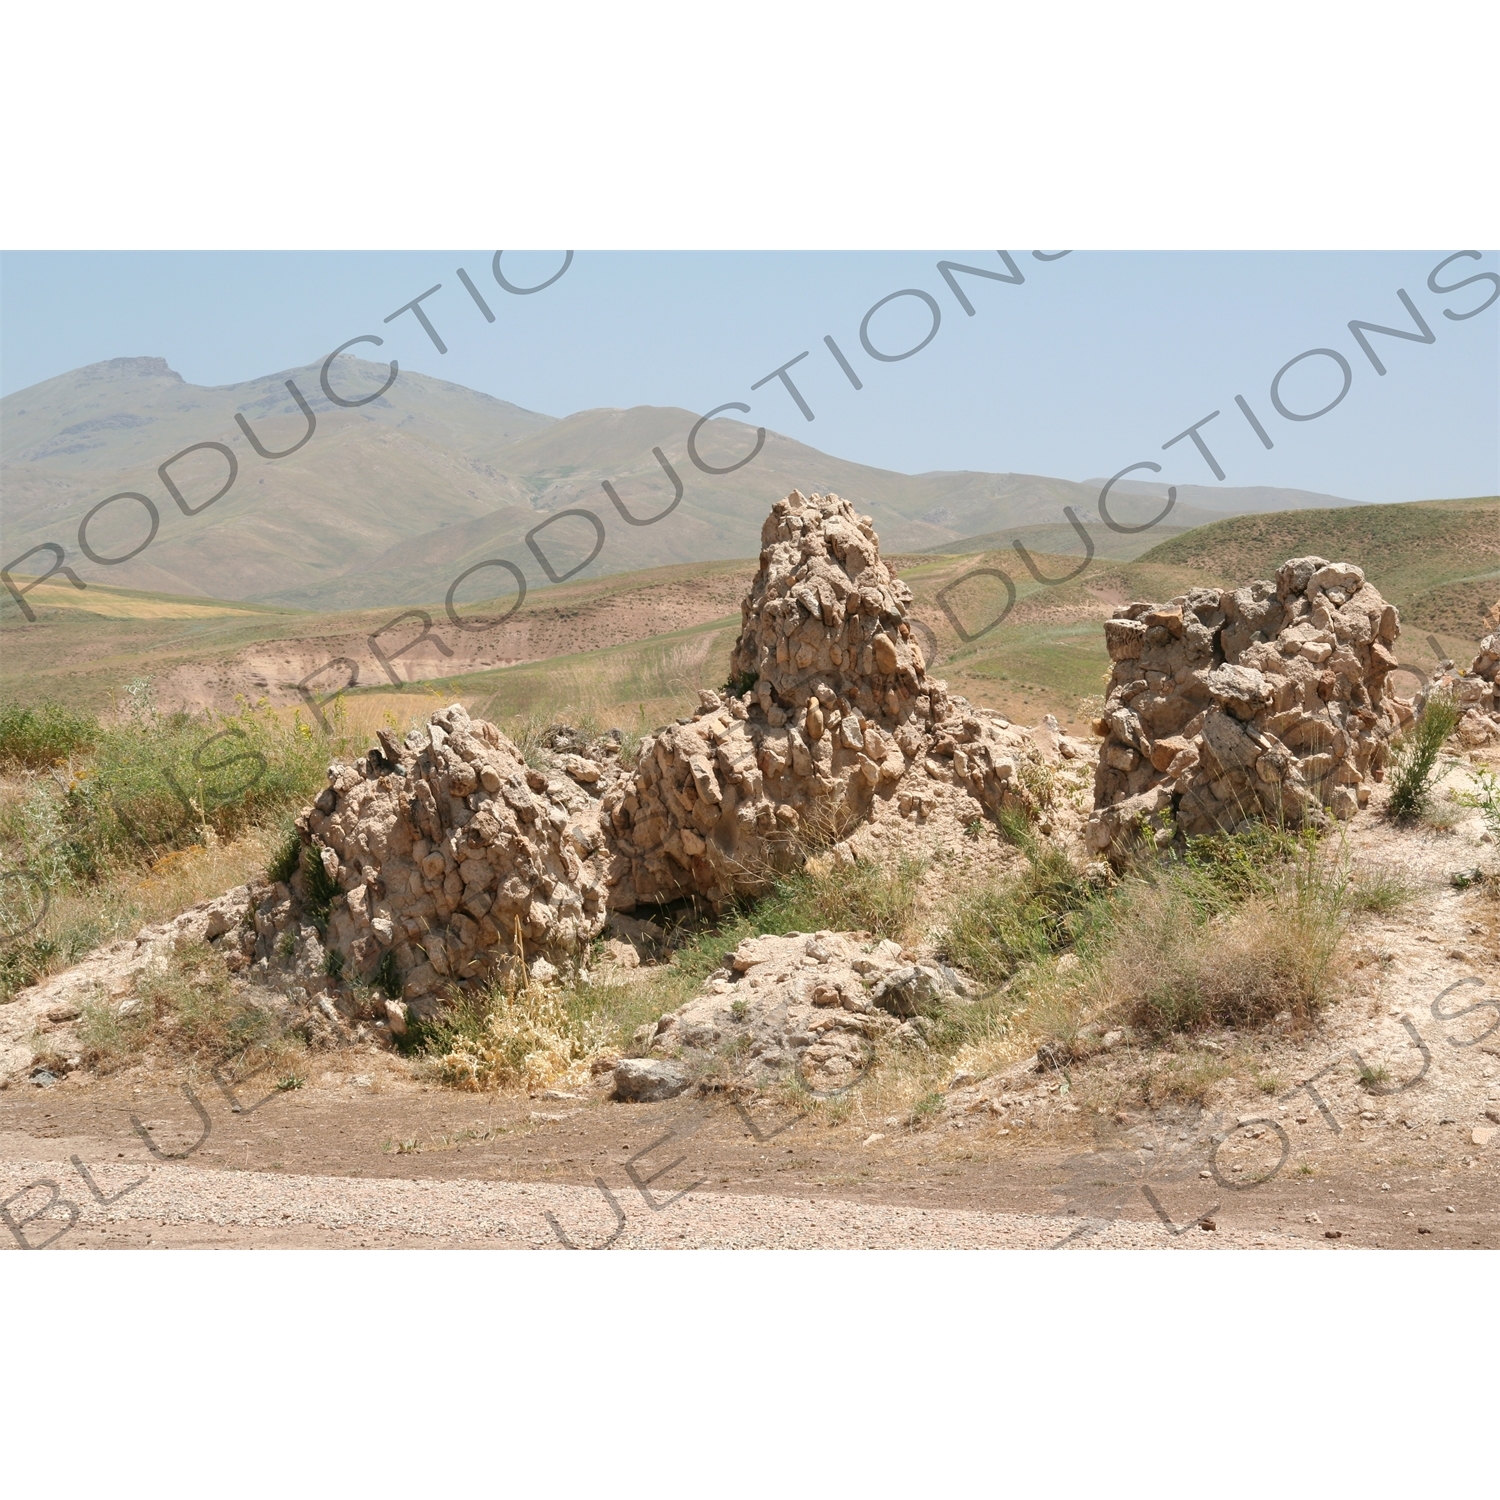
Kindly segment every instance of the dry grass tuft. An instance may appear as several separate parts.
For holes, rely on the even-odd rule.
[[[532,1089],[562,1082],[583,1082],[593,1058],[619,1050],[620,1028],[611,1015],[610,1001],[619,998],[605,987],[580,987],[568,993],[529,985],[513,992],[498,987],[476,1000],[458,1004],[437,1022],[417,1023],[410,1042],[430,1054],[432,1074],[447,1086],[474,1091],[518,1087]]]
[[[273,1063],[284,1063],[303,1050],[296,1039],[284,1033],[280,1018],[231,981],[219,956],[204,944],[187,945],[135,976],[133,1001],[124,1003],[97,1002],[86,1006],[80,1028],[83,1065],[102,1075],[151,1056],[191,1060],[213,1067],[225,1067],[236,1077]]]

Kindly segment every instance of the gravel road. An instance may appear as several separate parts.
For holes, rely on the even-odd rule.
[[[0,1174],[9,1222],[0,1236],[6,1248],[16,1248],[18,1236],[37,1248],[53,1234],[57,1248],[120,1244],[183,1245],[559,1249],[566,1240],[580,1248],[655,1249],[1040,1249],[1065,1245],[1070,1248],[1311,1248],[1314,1241],[1273,1232],[1189,1229],[1175,1236],[1163,1225],[1135,1221],[885,1206],[765,1195],[653,1193],[655,1208],[634,1187],[600,1188],[508,1182],[382,1180],[242,1171],[211,1171],[170,1164],[118,1164],[90,1169],[97,1196],[70,1161],[10,1160]],[[48,1210],[52,1189],[39,1183],[56,1183],[59,1200]],[[70,1202],[77,1210],[77,1224],[67,1229]],[[98,1202],[125,1190],[117,1202]]]

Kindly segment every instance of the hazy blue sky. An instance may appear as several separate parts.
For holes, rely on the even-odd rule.
[[[752,406],[745,417],[843,457],[908,472],[964,468],[1091,478],[1148,458],[1163,464],[1162,481],[1215,484],[1213,472],[1188,439],[1164,453],[1161,444],[1217,409],[1202,434],[1231,484],[1277,484],[1372,501],[1496,493],[1500,476],[1500,304],[1458,322],[1443,315],[1477,308],[1500,284],[1484,281],[1443,296],[1428,289],[1428,275],[1452,250],[1414,252],[1078,252],[1048,263],[1014,250],[1024,285],[957,277],[976,314],[968,317],[936,266],[944,258],[1003,272],[996,251],[804,253],[580,252],[559,281],[533,296],[510,295],[493,279],[490,252],[12,253],[0,259],[0,381],[6,394],[92,361],[123,355],[161,355],[191,383],[221,385],[315,361],[355,334],[381,334],[387,345],[356,349],[557,416],[590,407],[669,403],[700,412],[732,400]],[[1317,347],[1339,351],[1353,372],[1347,397],[1317,420],[1289,421],[1274,411],[1269,385],[1288,360]],[[940,308],[941,327],[922,351],[897,362],[878,362],[861,347],[861,319],[883,296],[906,289],[924,290]],[[1343,377],[1335,361],[1320,354],[1286,375],[1279,394],[1289,410],[1312,412],[1337,395]],[[877,312],[868,329],[876,348],[898,353],[932,327],[927,304],[908,295]],[[1351,319],[1411,329],[1397,289],[1405,289],[1437,338],[1431,346],[1371,335],[1387,374],[1379,377],[1347,326]],[[519,286],[546,279],[562,255],[508,254],[500,268]],[[441,354],[410,312],[386,326],[384,316],[439,282],[424,306],[448,349]],[[807,422],[780,381],[750,386],[806,349],[790,373],[816,417]],[[1500,267],[1495,253],[1453,262],[1438,278],[1445,285]],[[1234,404],[1243,394],[1276,445],[1268,452]],[[823,345],[831,334],[864,384],[857,392]],[[455,273],[464,267],[496,317],[488,324]]]

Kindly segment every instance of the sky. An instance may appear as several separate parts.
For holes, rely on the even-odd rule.
[[[1462,318],[1500,291],[1500,255],[1453,259],[1445,249],[1395,252],[1074,252],[1052,260],[1021,250],[871,252],[579,252],[545,289],[519,296],[496,281],[492,252],[29,252],[0,255],[0,387],[7,394],[88,363],[120,356],[159,355],[192,384],[224,385],[318,361],[356,334],[385,339],[353,350],[556,416],[600,406],[675,405],[700,413],[733,401],[751,409],[729,415],[777,430],[839,457],[908,473],[957,468],[1093,479],[1148,460],[1163,468],[1133,476],[1168,483],[1287,486],[1372,502],[1500,492],[1500,303]],[[1351,320],[1415,330],[1398,292],[1405,291],[1434,336],[1431,344],[1369,334],[1386,374],[1380,375],[1348,326]],[[564,266],[564,253],[509,252],[499,269],[515,288],[545,282]],[[938,267],[943,259],[1022,279],[1017,283],[952,272],[974,312],[970,316]],[[1312,349],[1282,377],[1276,393],[1288,413],[1311,414],[1339,396],[1349,366],[1347,393],[1325,415],[1294,421],[1276,411],[1271,386],[1280,369]],[[421,305],[447,349],[441,353],[411,311],[384,318],[436,285]],[[1224,480],[1189,436],[1165,445],[1214,411],[1199,432]],[[813,420],[773,371],[806,352],[788,372]],[[856,390],[824,342],[832,337],[862,385]],[[488,322],[456,273],[463,268],[495,319]],[[1235,402],[1241,395],[1273,444],[1268,450]]]

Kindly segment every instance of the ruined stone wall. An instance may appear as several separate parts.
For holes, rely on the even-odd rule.
[[[1046,776],[1031,774],[1044,756],[1030,733],[954,698],[929,674],[905,617],[910,595],[882,561],[872,524],[839,497],[792,494],[773,507],[731,662],[732,690],[703,693],[697,712],[643,739],[634,766],[621,766],[617,741],[553,737],[554,772],[530,767],[501,731],[454,704],[399,742],[390,734],[356,764],[330,766],[328,785],[298,823],[315,868],[268,892],[256,913],[255,963],[269,967],[274,947],[294,933],[300,969],[311,972],[337,951],[352,977],[400,982],[403,998],[416,1004],[444,990],[498,978],[539,957],[565,962],[602,931],[607,912],[691,896],[716,907],[758,888],[809,850],[855,829],[883,797],[916,822],[936,803],[936,787],[950,782],[974,799],[973,814],[1013,807],[1036,813],[1048,797]],[[321,944],[308,936],[321,882],[326,932]]]
[[[1500,666],[1500,628],[1480,641],[1478,651],[1468,669],[1458,669],[1452,661],[1444,662],[1433,673],[1419,700],[1420,705],[1436,692],[1451,697],[1461,710],[1461,717],[1454,733],[1464,748],[1473,749],[1500,744]],[[1500,603],[1488,618],[1500,618]]]
[[[327,941],[361,977],[372,978],[390,953],[408,999],[423,997],[448,983],[495,976],[522,955],[567,955],[598,934],[605,920],[605,889],[597,864],[598,826],[587,797],[577,787],[528,767],[513,744],[489,722],[473,720],[456,704],[399,743],[382,731],[380,747],[355,764],[330,767],[329,784],[298,822],[325,874],[337,887],[328,918]],[[310,896],[305,878],[299,876],[305,905]]]
[[[607,790],[601,804],[604,828],[616,851],[608,875],[612,909],[695,894],[716,905],[763,886],[771,871],[799,846],[841,835],[865,818],[876,796],[900,796],[905,777],[938,747],[987,808],[1023,803],[1028,795],[1015,771],[1020,737],[995,717],[970,710],[954,719],[944,683],[929,676],[905,616],[911,595],[881,560],[873,524],[835,494],[804,497],[796,491],[776,503],[763,529],[759,569],[742,606],[743,628],[731,655],[729,694],[704,693],[697,713],[643,740],[634,778]],[[919,786],[907,800],[928,795]]]
[[[1196,589],[1165,604],[1136,603],[1120,609],[1105,624],[1105,641],[1113,663],[1105,709],[1096,727],[1104,739],[1095,785],[1095,811],[1085,835],[1092,852],[1118,851],[1143,828],[1163,843],[1176,833],[1201,834],[1265,817],[1296,826],[1325,814],[1346,819],[1368,800],[1372,783],[1381,780],[1388,741],[1412,711],[1391,692],[1386,676],[1398,663],[1391,649],[1400,633],[1398,614],[1351,564],[1307,556],[1283,563],[1274,581],[1257,581],[1236,589]]]

